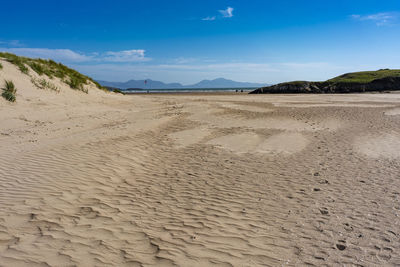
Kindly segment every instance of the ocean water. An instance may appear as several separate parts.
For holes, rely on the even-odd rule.
[[[140,93],[183,93],[204,92],[249,92],[254,90],[258,88],[183,88],[181,89],[133,89],[123,90],[123,92],[128,94],[131,93],[135,93],[133,94]]]

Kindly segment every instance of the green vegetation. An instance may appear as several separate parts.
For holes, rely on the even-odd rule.
[[[3,67],[3,66],[0,62],[0,71]]]
[[[367,71],[350,73],[344,74],[334,78],[327,80],[327,82],[334,83],[368,83],[374,81],[372,80],[380,79],[388,77],[400,77],[400,70],[382,69],[381,70],[375,71]]]
[[[48,81],[44,78],[31,78],[31,82],[37,87],[41,89],[47,89],[52,90],[58,92],[60,91],[59,88],[52,83]]]
[[[17,66],[22,73],[28,74],[28,69],[25,64],[24,61],[25,58],[16,56],[16,55],[8,53],[4,53],[0,52],[0,57],[4,58],[5,59],[9,62]]]
[[[92,79],[60,63],[56,63],[54,60],[35,59],[24,57],[17,56],[13,54],[0,52],[0,57],[15,65],[19,68],[22,73],[28,74],[29,69],[25,66],[28,66],[39,75],[45,75],[52,79],[54,77],[60,78],[64,82],[66,83],[73,89],[82,91],[86,93],[89,92],[83,87],[90,82],[94,83],[99,89],[107,91],[107,89],[103,87]]]
[[[287,84],[298,85],[304,84],[306,81],[290,81],[292,82],[287,82]]]
[[[11,102],[15,102],[16,100],[16,89],[14,83],[11,81],[9,81],[5,80],[5,87],[1,89],[3,90],[2,94],[2,97]]]
[[[115,94],[116,93],[125,94],[119,89],[116,88],[112,90]]]

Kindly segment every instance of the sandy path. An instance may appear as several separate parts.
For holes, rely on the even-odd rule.
[[[9,266],[170,266],[243,266],[360,265],[364,266],[395,265],[400,262],[400,150],[396,151],[400,142],[400,115],[386,112],[400,107],[400,98],[396,95],[373,95],[314,96],[174,95],[127,96],[123,99],[102,100],[67,110],[53,106],[38,111],[33,105],[12,113],[2,113],[0,133],[0,265]]]

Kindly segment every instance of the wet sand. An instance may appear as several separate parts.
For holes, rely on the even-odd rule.
[[[10,266],[282,266],[327,265],[386,266],[400,264],[400,94],[317,95],[248,95],[227,94],[138,95],[83,98],[70,103],[29,101],[14,106],[0,105],[0,266]]]

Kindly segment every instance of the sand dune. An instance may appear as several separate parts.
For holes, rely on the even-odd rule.
[[[98,93],[83,95],[73,91],[43,92],[31,87],[26,95],[21,84],[17,103],[10,104],[0,99],[0,266],[312,266],[388,266],[400,263],[399,176],[400,170],[398,140],[400,121],[399,116],[385,116],[387,106],[400,107],[400,99],[389,94],[383,95],[310,96],[176,95],[121,96]],[[311,107],[285,107],[275,103],[314,103]],[[334,99],[336,106],[319,106]],[[250,105],[269,112],[253,112]],[[349,103],[368,104],[368,107],[348,104]]]

